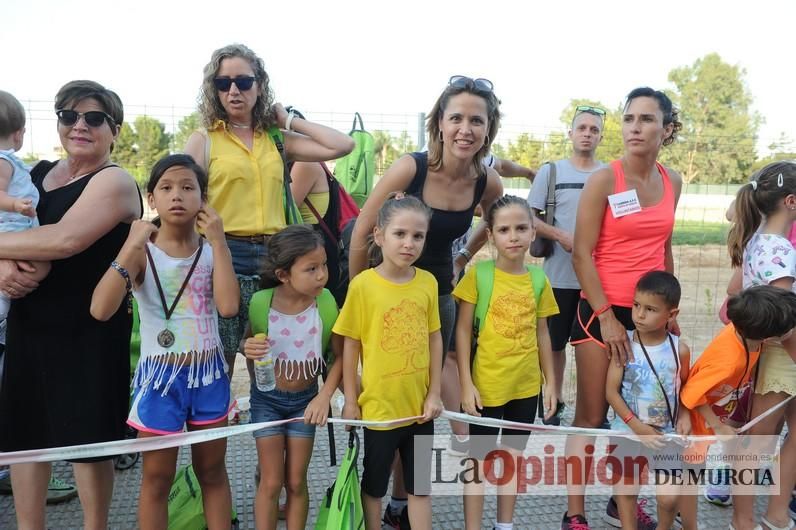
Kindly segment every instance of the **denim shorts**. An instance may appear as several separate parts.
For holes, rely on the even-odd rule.
[[[230,249],[233,265],[238,280],[240,291],[240,303],[238,315],[228,318],[219,317],[219,333],[224,349],[225,355],[230,356],[238,352],[248,318],[248,305],[253,293],[259,290],[260,279],[259,275],[264,257],[267,253],[267,246],[261,244],[231,239],[227,239],[227,243]]]
[[[297,392],[292,392],[275,389],[268,392],[263,392],[257,389],[256,385],[252,382],[250,395],[251,421],[255,423],[281,420],[299,417],[303,418],[304,412],[307,406],[318,394],[318,387],[317,382],[305,389]],[[289,437],[313,438],[315,434],[315,425],[307,424],[302,422],[287,423],[277,426],[264,428],[253,432],[255,438],[279,435]]]

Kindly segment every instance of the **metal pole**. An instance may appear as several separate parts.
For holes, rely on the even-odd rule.
[[[418,152],[422,150],[426,143],[426,137],[425,126],[426,116],[424,112],[420,112],[418,115],[418,125],[417,142],[417,146]]]

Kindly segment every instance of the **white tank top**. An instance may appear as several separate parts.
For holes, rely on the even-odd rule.
[[[202,239],[203,249],[197,264],[168,322],[166,320],[162,302],[151,266],[148,259],[143,282],[133,293],[137,301],[140,320],[141,354],[133,385],[147,385],[154,380],[154,388],[158,388],[161,382],[157,376],[165,362],[176,363],[180,366],[190,363],[189,387],[209,384],[227,370],[218,329],[218,317],[213,297],[213,255],[211,246]],[[165,296],[167,306],[171,307],[196,257],[196,252],[187,258],[173,258],[152,243],[147,243]],[[158,345],[157,335],[166,328],[174,335],[174,344],[167,348]],[[173,377],[167,383],[164,393],[172,382]]]

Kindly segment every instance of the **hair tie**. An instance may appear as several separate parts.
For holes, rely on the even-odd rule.
[[[777,182],[778,187],[783,187],[784,183],[784,181],[782,173],[779,173],[778,177]]]
[[[756,192],[758,185],[758,184],[756,180],[752,180],[751,182],[750,180],[750,184],[754,192],[755,190]]]

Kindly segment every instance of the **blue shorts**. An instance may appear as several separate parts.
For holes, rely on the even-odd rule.
[[[251,385],[250,401],[251,421],[255,423],[281,420],[299,417],[303,418],[306,407],[318,395],[318,387],[317,382],[305,389],[297,392],[282,391],[277,389],[267,392],[263,392],[257,389],[255,383]],[[272,427],[267,427],[253,432],[255,438],[280,435],[288,437],[314,438],[316,425],[306,424],[302,422],[288,423]]]
[[[193,388],[188,388],[188,377],[191,369],[190,365],[184,365],[178,368],[175,375],[175,365],[165,365],[162,377],[157,377],[161,382],[158,389],[151,383],[135,388],[130,412],[126,423],[137,430],[157,434],[171,434],[181,432],[186,423],[192,425],[204,425],[216,423],[226,419],[231,407],[229,378],[223,372],[208,385],[201,383]],[[168,385],[166,384],[173,376],[174,380]]]

